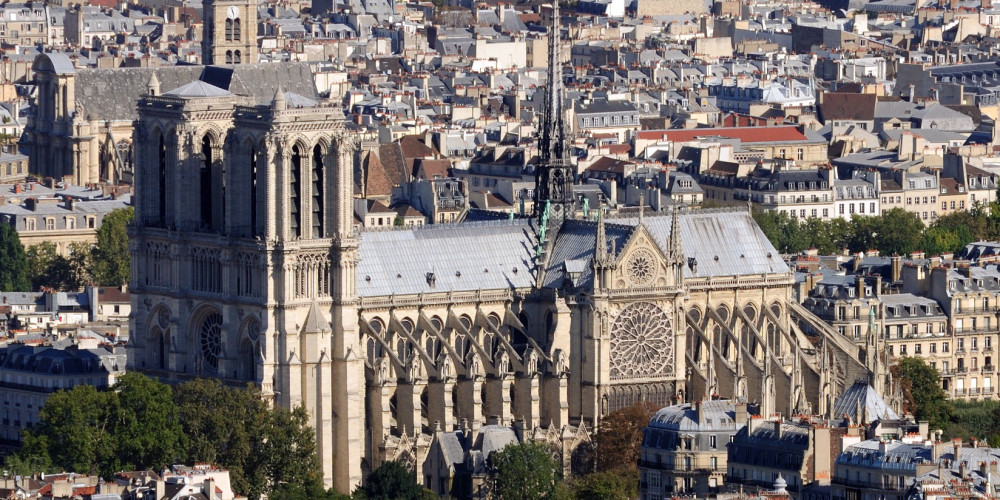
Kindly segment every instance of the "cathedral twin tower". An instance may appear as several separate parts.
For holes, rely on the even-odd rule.
[[[360,449],[363,436],[363,366],[359,352],[356,321],[332,322],[327,318],[356,318],[354,282],[357,246],[354,233],[352,168],[356,149],[354,138],[343,129],[342,113],[299,95],[278,91],[270,104],[260,105],[199,80],[160,95],[155,87],[139,102],[140,116],[135,133],[137,142],[152,146],[136,150],[136,226],[132,236],[133,293],[142,300],[134,312],[135,336],[130,364],[134,368],[171,380],[200,376],[220,378],[236,385],[252,382],[262,389],[263,395],[288,408],[308,402],[321,456],[353,457],[349,460],[323,460],[326,481],[346,490],[360,479]]]

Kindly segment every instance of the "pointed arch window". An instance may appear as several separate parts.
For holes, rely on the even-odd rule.
[[[241,64],[242,62],[242,55],[240,50],[236,50],[234,53],[233,62],[235,64]]]
[[[201,222],[204,227],[208,228],[212,226],[213,202],[215,195],[213,191],[212,173],[213,153],[213,149],[210,136],[206,134],[202,140],[202,153],[203,159],[200,171],[200,210]]]
[[[160,224],[165,224],[167,212],[166,209],[166,185],[167,181],[166,170],[166,141],[164,135],[160,133],[158,148],[158,176],[159,180],[158,189],[158,220]]]
[[[312,238],[321,238],[325,237],[325,228],[324,183],[324,176],[323,153],[320,145],[316,145],[313,150],[312,161]]]
[[[292,153],[290,175],[290,211],[289,215],[290,229],[290,234],[292,238],[301,238],[302,234],[301,226],[300,222],[302,197],[301,187],[301,175],[302,157],[299,145],[294,145]]]
[[[226,60],[226,64],[232,64],[233,62],[233,52],[231,51],[227,51],[225,56]]]
[[[233,41],[234,37],[234,21],[231,19],[226,19],[225,24],[225,41]]]
[[[233,20],[233,41],[241,41],[241,18],[237,18]]]

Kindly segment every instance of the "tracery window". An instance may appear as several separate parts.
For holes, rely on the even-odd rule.
[[[213,312],[206,315],[202,320],[200,328],[200,341],[203,359],[205,366],[214,371],[218,369],[219,365],[219,357],[221,353],[221,345],[222,327],[223,319],[220,313]]]
[[[611,332],[611,379],[648,378],[673,373],[674,362],[672,321],[664,310],[651,302],[637,302],[625,307],[615,320]]]

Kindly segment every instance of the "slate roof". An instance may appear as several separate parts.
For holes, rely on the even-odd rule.
[[[730,401],[724,400],[701,401],[701,410],[703,423],[699,423],[699,416],[695,405],[688,403],[665,407],[656,412],[649,422],[649,427],[660,429],[683,431],[735,431],[740,427],[735,422],[735,405]]]

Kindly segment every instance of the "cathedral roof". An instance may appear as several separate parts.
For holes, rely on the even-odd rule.
[[[288,108],[309,108],[318,106],[318,102],[312,99],[303,96],[293,92],[286,92],[285,97]]]
[[[215,86],[198,80],[197,80],[162,94],[165,96],[169,96],[187,99],[194,98],[219,97],[232,96],[233,94],[227,90]]]
[[[87,115],[97,120],[130,121],[138,118],[136,107],[139,98],[147,93],[147,84],[155,73],[162,89],[177,89],[187,84],[198,80],[237,95],[251,96],[259,104],[269,104],[279,84],[287,93],[292,92],[311,99],[317,96],[311,72],[307,63],[284,63],[279,65],[263,63],[225,67],[203,66],[178,66],[127,68],[78,68],[74,77],[75,97],[84,108]],[[37,57],[47,57],[51,54],[42,54]]]
[[[370,297],[454,291],[525,289],[535,286],[533,263],[535,244],[535,230],[533,221],[525,219],[470,223],[435,225],[411,229],[365,231],[361,233],[357,274],[357,289],[359,297]]]
[[[743,210],[704,210],[682,213],[680,221],[681,241],[684,257],[696,259],[696,266],[684,265],[684,278],[703,278],[719,276],[736,276],[762,274],[782,274],[791,272],[778,252],[754,221],[749,213]],[[669,242],[671,222],[671,214],[645,214],[644,224],[664,254],[669,254]],[[638,224],[637,218],[608,219],[607,223]]]
[[[589,221],[577,220],[570,220],[565,222],[561,228],[553,247],[543,284],[546,287],[558,288],[562,286],[564,263],[567,272],[574,272],[574,268],[583,262],[581,275],[574,281],[576,286],[590,286],[593,279],[593,267],[591,263],[595,247],[597,223]],[[634,226],[618,224],[606,224],[606,234],[609,240],[614,242],[615,251],[620,251],[634,230]]]
[[[893,420],[900,417],[867,382],[859,381],[846,390],[836,401],[834,405],[834,416],[840,416],[847,415],[853,419],[862,412],[867,412],[867,420],[873,421],[885,418]]]

